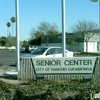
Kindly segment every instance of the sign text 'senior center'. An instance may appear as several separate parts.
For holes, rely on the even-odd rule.
[[[37,66],[60,66],[61,64],[61,60],[37,60],[36,63]],[[92,65],[92,60],[66,60],[63,62],[65,66],[72,65]]]

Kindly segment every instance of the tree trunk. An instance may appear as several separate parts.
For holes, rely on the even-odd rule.
[[[86,40],[86,52],[88,52],[88,42]]]
[[[13,36],[13,22],[12,24],[12,38]]]
[[[8,26],[7,33],[7,38],[9,35],[9,28]]]

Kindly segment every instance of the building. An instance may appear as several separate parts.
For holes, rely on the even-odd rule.
[[[66,49],[73,51],[80,52],[86,52],[86,41],[85,43],[84,38],[78,35],[75,35],[75,33],[67,33],[66,36]],[[60,34],[56,34],[58,35],[54,35],[46,37],[42,37],[41,40],[41,46],[47,46],[45,45],[52,46],[62,46],[62,35]],[[89,39],[88,44],[88,46],[87,51],[90,52],[99,52],[99,30],[96,30],[93,36]],[[67,44],[68,39],[69,39],[72,38],[76,39],[77,43],[77,45],[76,46],[72,46]]]

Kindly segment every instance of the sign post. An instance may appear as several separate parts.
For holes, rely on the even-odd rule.
[[[20,58],[20,54],[18,53],[20,53],[19,48],[20,43],[19,36],[19,0],[15,0],[16,9],[15,7],[16,11],[16,49],[17,63],[17,69],[19,72],[20,68],[20,60],[19,62]]]
[[[100,12],[99,14],[99,79],[100,77]],[[100,0],[91,0],[91,2],[99,2],[99,12],[100,10]]]
[[[62,0],[62,56],[65,57],[65,53],[66,45],[66,40],[65,27],[65,0]]]

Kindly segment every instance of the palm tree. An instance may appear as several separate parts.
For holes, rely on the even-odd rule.
[[[12,38],[13,36],[13,24],[15,21],[15,17],[11,17],[12,27]]]
[[[7,28],[8,26],[7,35],[8,37],[9,32],[9,28],[11,25],[11,23],[9,22],[7,22]]]

